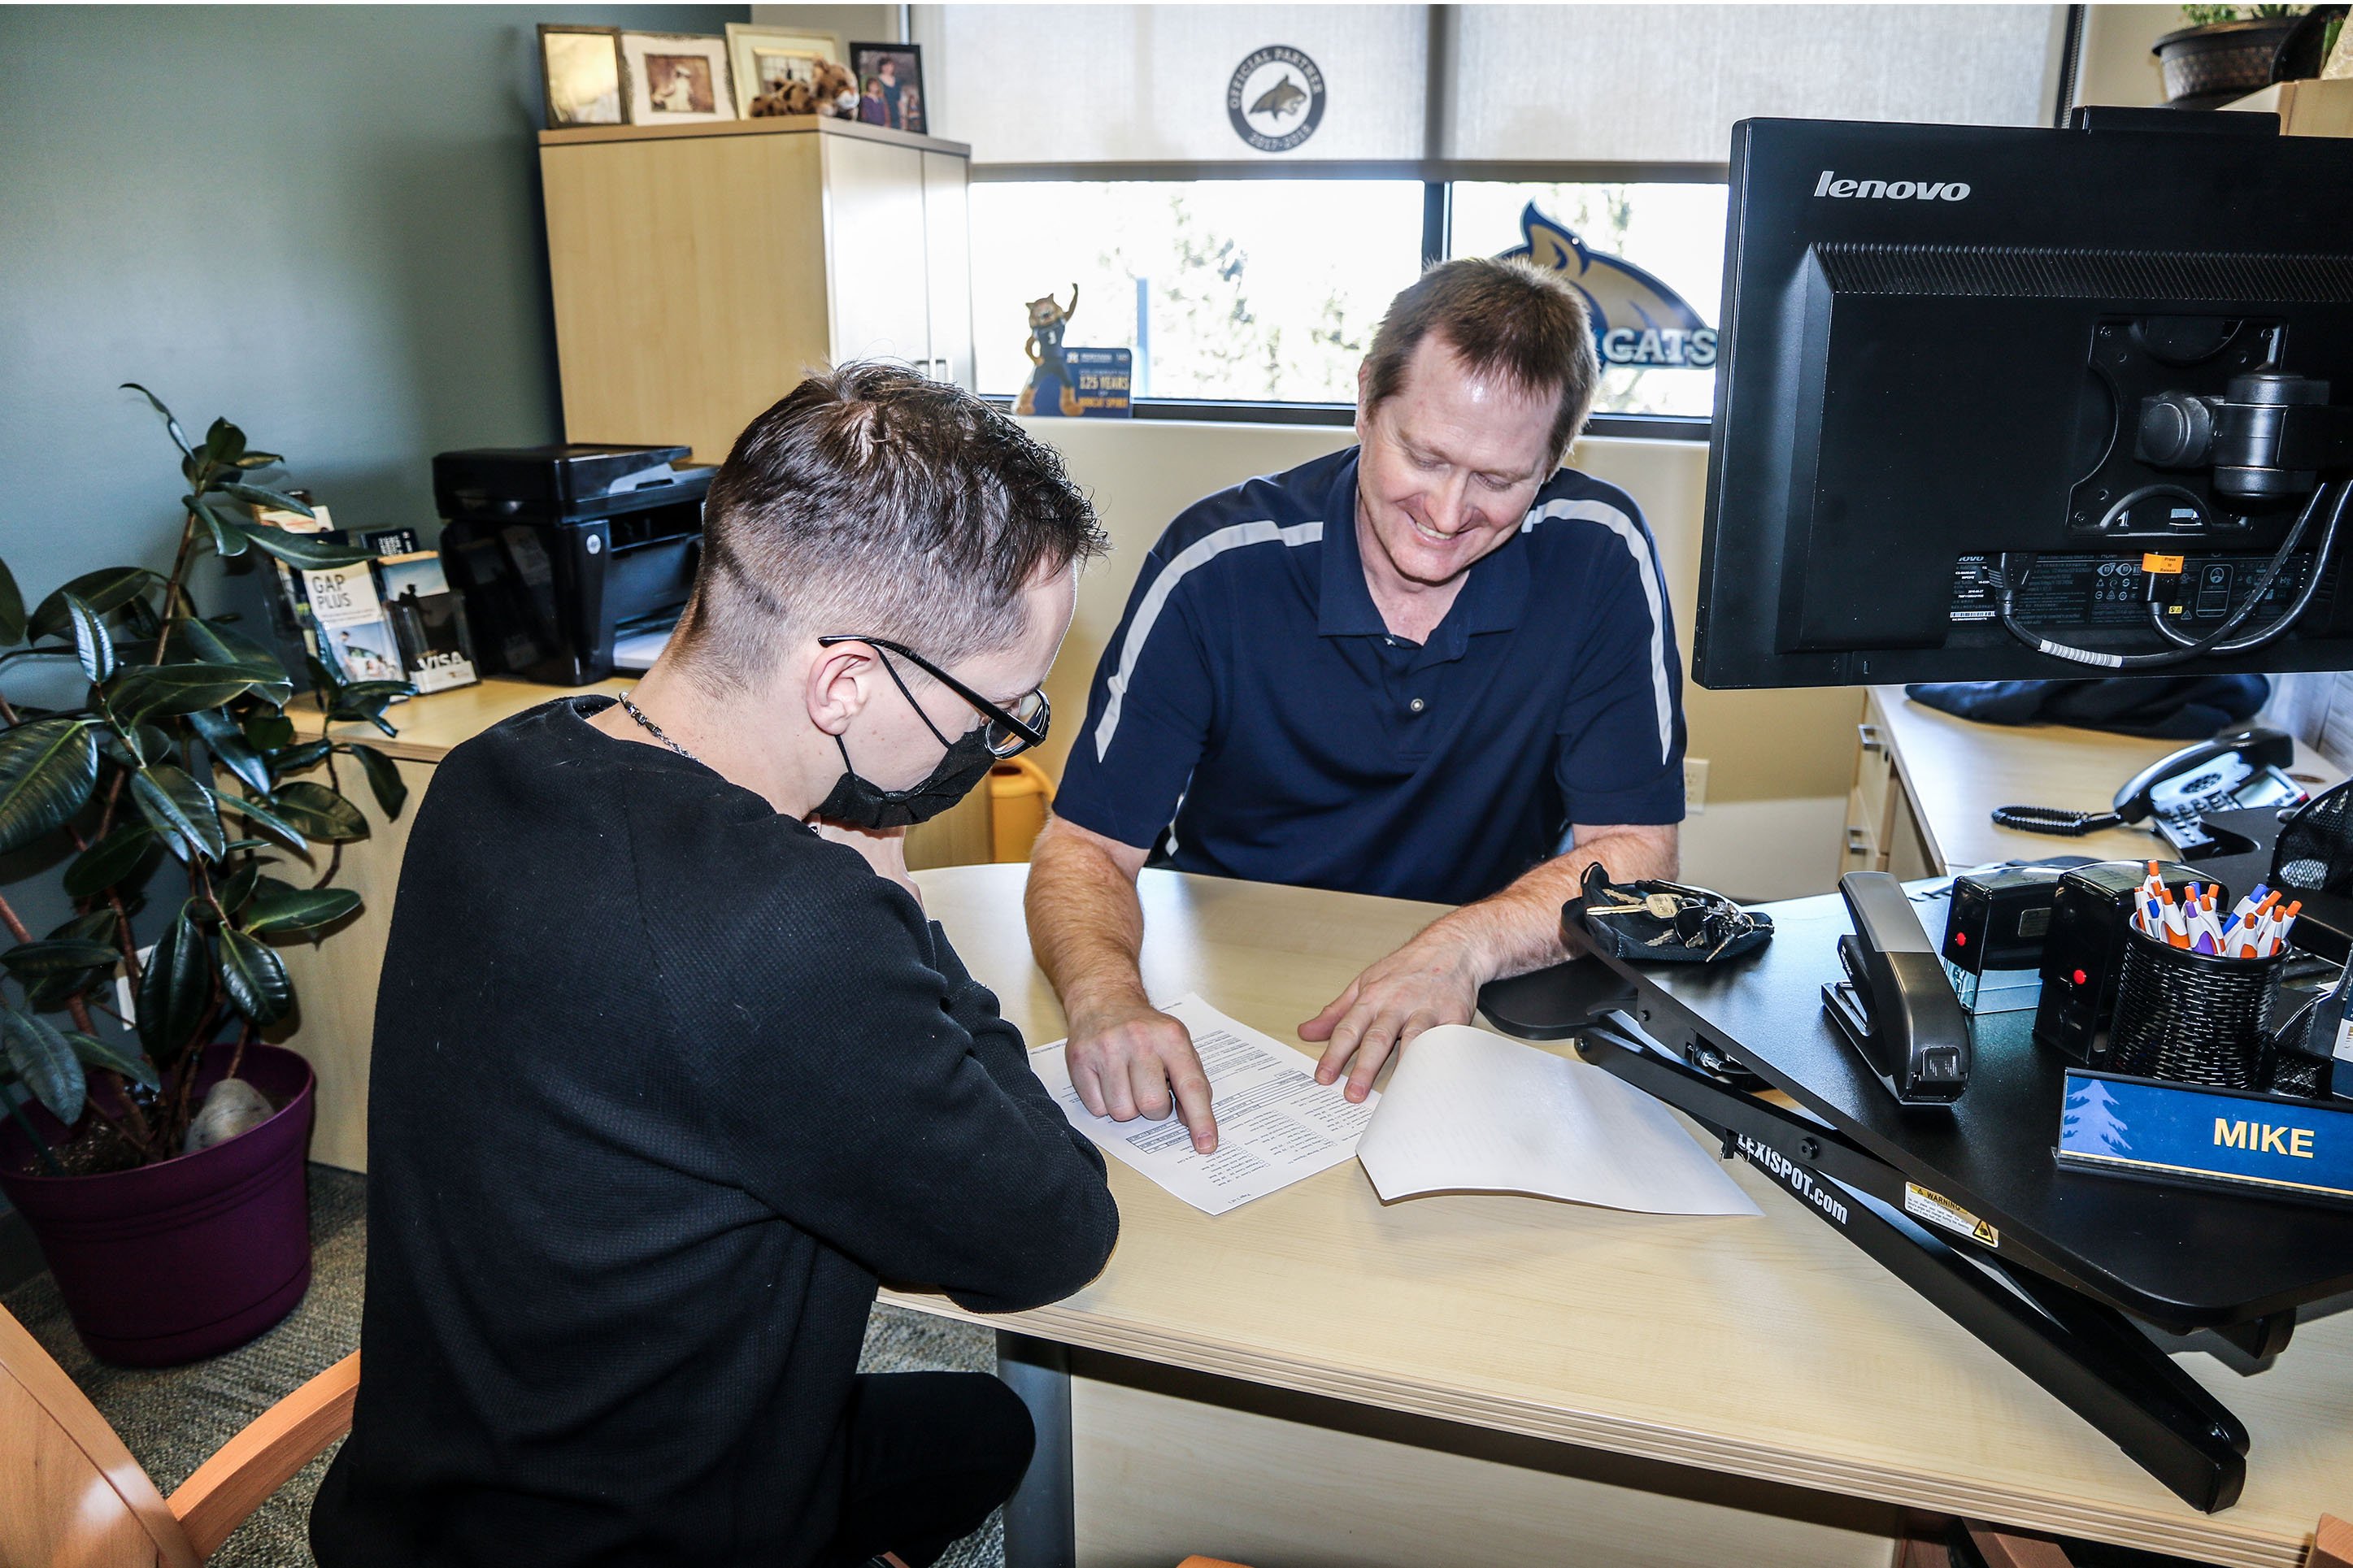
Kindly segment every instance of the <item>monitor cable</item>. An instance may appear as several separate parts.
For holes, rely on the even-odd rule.
[[[2021,624],[2015,614],[2015,591],[2031,572],[2036,557],[2031,552],[2001,552],[1987,577],[1996,595],[1998,620],[2012,636],[2039,652],[2077,663],[2116,671],[2131,671],[2172,667],[2217,652],[2231,653],[2263,645],[2284,634],[2311,603],[2353,489],[2353,479],[2340,483],[2310,575],[2295,601],[2269,626],[2234,643],[2232,639],[2262,602],[2300,543],[2329,493],[2326,486],[2317,488],[2243,603],[2212,631],[2192,641],[2160,624],[2156,628],[2179,646],[2168,650],[2142,654],[2122,654],[2079,647],[2052,640]]]

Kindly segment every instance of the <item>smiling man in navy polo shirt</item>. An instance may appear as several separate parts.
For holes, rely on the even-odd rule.
[[[1637,507],[1621,490],[1559,465],[1589,410],[1599,370],[1582,300],[1563,279],[1514,262],[1466,258],[1435,267],[1391,304],[1360,373],[1356,447],[1208,497],[1177,518],[1148,556],[1096,674],[1089,710],[1033,859],[1027,905],[1034,951],[1068,1013],[1071,1076],[1089,1109],[1121,1120],[1178,1111],[1200,1151],[1217,1142],[1209,1089],[1184,1026],[1152,1007],[1137,973],[1143,922],[1134,878],[1157,846],[1176,869],[1461,905],[1365,972],[1299,1033],[1325,1046],[1316,1075],[1361,1100],[1390,1052],[1433,1025],[1471,1020],[1481,984],[1561,960],[1560,908],[1593,860],[1619,879],[1674,875],[1683,807],[1680,668],[1657,550]]]

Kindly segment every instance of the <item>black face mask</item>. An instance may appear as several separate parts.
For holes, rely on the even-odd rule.
[[[856,773],[850,764],[842,737],[836,735],[846,769],[815,816],[867,830],[890,830],[930,820],[957,804],[983,780],[997,759],[987,748],[986,725],[976,727],[950,744],[933,773],[909,790],[884,790]]]

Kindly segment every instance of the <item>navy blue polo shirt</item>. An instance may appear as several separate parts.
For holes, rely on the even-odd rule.
[[[1182,513],[1150,552],[1095,675],[1088,711],[1053,804],[1056,815],[1121,843],[1150,847],[1169,829],[1168,859],[1178,870],[1461,904],[1494,892],[1565,847],[1569,826],[1677,824],[1684,815],[1680,665],[1657,549],[1637,506],[1622,490],[1570,469],[1541,487],[1517,533],[1477,563],[1426,645],[1390,637],[1365,582],[1356,531],[1356,448],[1212,495]]]

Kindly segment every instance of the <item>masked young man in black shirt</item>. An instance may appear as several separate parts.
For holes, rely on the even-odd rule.
[[[975,1310],[1018,1310],[1070,1294],[1103,1268],[1117,1227],[1100,1156],[1071,1130],[1028,1068],[1020,1038],[922,910],[901,851],[903,827],[944,809],[1047,727],[1040,686],[1072,614],[1074,572],[1103,536],[1053,454],[970,395],[885,365],[851,364],[809,379],[745,431],[712,486],[694,597],[667,652],[628,697],[554,700],[453,751],[421,807],[403,868],[376,1016],[370,1112],[370,1238],[361,1386],[352,1433],[318,1495],[311,1532],[322,1565],[928,1563],[1013,1490],[1034,1442],[1026,1411],[999,1382],[977,1373],[855,1373],[877,1279],[941,1289]]]

